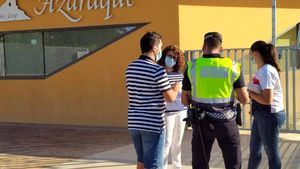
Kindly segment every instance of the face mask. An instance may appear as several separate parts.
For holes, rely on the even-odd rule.
[[[162,51],[160,49],[160,51],[156,56],[156,62],[160,60],[162,56]]]
[[[256,64],[255,60],[252,55],[250,58],[252,64]]]
[[[165,65],[170,68],[172,68],[176,63],[176,62],[172,57],[166,56],[165,61]]]

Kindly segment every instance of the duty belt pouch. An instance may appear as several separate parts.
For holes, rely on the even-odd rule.
[[[190,107],[187,112],[187,117],[184,119],[183,119],[189,127],[195,124],[198,124],[197,115],[196,109],[191,107]]]
[[[188,111],[188,117],[185,119],[183,120],[186,121],[189,125],[192,124],[200,124],[200,121],[203,120],[204,116],[204,112],[201,109],[193,107],[191,108],[189,108]]]
[[[238,103],[236,106],[236,113],[237,111],[236,119],[236,123],[240,126],[242,126],[242,121],[241,117],[242,109],[241,104]]]
[[[200,114],[199,110],[198,110],[195,108],[191,108],[192,116],[192,123],[195,124],[199,124],[200,123],[199,119],[200,121],[199,116],[200,118],[199,114]]]

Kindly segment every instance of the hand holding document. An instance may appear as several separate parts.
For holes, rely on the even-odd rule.
[[[251,83],[250,82],[247,86],[247,89],[254,92],[258,94],[261,94],[262,93],[262,89],[261,89],[260,85],[255,84]]]

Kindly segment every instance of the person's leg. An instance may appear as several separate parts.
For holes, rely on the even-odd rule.
[[[143,158],[144,154],[143,156],[143,151],[142,138],[140,134],[139,130],[129,130],[133,143],[133,145],[134,145],[137,156],[137,169],[144,169]]]
[[[163,168],[163,154],[165,135],[165,131],[163,130],[159,133],[152,132],[146,131],[139,131],[141,132],[143,147],[144,156],[143,161],[145,169],[159,169]]]
[[[279,135],[280,129],[284,123],[285,121],[286,116],[284,111],[282,111],[275,114],[276,118],[277,125],[275,126],[278,127],[274,130],[273,135],[274,139],[273,143],[271,143],[273,150],[271,152],[273,155],[270,156],[273,158],[269,159],[268,159],[269,164],[269,168],[281,168],[281,162],[280,157],[278,144],[279,142]],[[276,161],[274,164],[273,161]]]
[[[173,137],[173,142],[171,146],[172,159],[172,163],[173,169],[181,169],[182,166],[181,161],[181,145],[184,132],[185,128],[185,123],[183,120],[185,117],[186,119],[186,111],[180,111],[177,115],[176,113],[175,125]]]
[[[261,161],[262,157],[262,151],[261,153],[262,144],[258,128],[257,123],[255,118],[254,118],[251,129],[250,146],[250,154],[248,162],[248,169],[257,169]]]
[[[241,151],[240,138],[239,131],[237,125],[235,121],[232,121],[228,122],[218,122],[214,123],[215,130],[218,143],[220,148],[221,148],[223,156],[226,169],[240,169],[241,167]]]
[[[204,151],[202,146],[200,138],[200,134],[199,130],[201,127],[202,131],[202,136],[204,144],[206,157],[208,163],[210,159],[210,154],[214,140],[215,138],[207,134],[207,130],[205,126],[206,125],[193,125],[192,142],[192,165],[193,169],[204,169],[206,165],[205,163],[206,163],[204,159],[203,152]]]
[[[279,112],[278,114],[276,113],[266,113],[264,123],[258,125],[260,130],[262,131],[261,134],[262,142],[264,146],[264,148],[268,157],[269,167],[271,169],[280,169],[281,167],[281,162],[280,158],[278,145],[279,135],[279,131],[285,119],[285,117],[284,112]]]
[[[168,159],[173,138],[173,136],[175,125],[176,114],[167,115],[166,113],[165,117],[166,133],[165,141],[164,152],[164,169],[167,169],[168,165]]]

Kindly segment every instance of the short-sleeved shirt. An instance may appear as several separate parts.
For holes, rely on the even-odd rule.
[[[273,93],[273,100],[271,106],[271,112],[274,113],[284,110],[283,98],[283,94],[280,82],[279,74],[275,67],[272,66],[268,64],[265,64],[264,66],[257,71],[252,80],[252,83],[260,86],[262,90],[267,89],[272,89]]]
[[[147,56],[142,55],[140,58],[130,63],[126,71],[126,86],[128,90],[129,97],[128,120],[128,128],[132,130],[142,130],[159,133],[163,129],[165,128],[164,118],[165,110],[165,100],[162,92],[172,89],[166,72],[164,68],[156,63]]]
[[[177,113],[180,111],[186,110],[188,108],[181,103],[181,97],[182,91],[181,89],[178,93],[178,94],[175,101],[171,102],[167,102],[166,105],[166,113],[170,114]],[[182,73],[172,72],[167,72],[168,78],[169,80],[171,85],[175,84],[176,83],[182,83],[183,78],[183,74]]]
[[[215,104],[214,106],[210,105],[210,107],[208,107],[204,104],[203,103],[203,108],[201,104],[199,104],[199,106],[201,109],[208,110],[208,115],[215,119],[231,119],[234,117],[235,117],[236,112],[227,110],[231,110],[233,106],[233,103],[229,103],[231,104]],[[191,91],[191,83],[187,73],[187,68],[184,74],[183,85],[182,89],[186,91]],[[244,74],[240,73],[240,77],[234,82],[233,87],[235,89],[245,87],[245,83],[244,80],[243,75]],[[203,57],[206,58],[223,58],[219,55],[221,54],[204,54]]]

